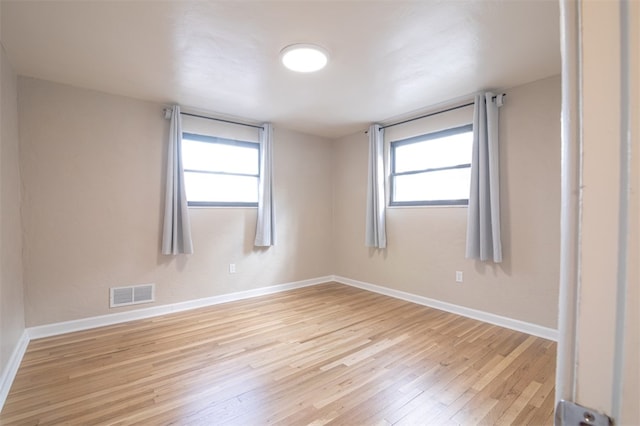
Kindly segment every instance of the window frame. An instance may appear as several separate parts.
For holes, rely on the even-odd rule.
[[[402,176],[466,168],[471,168],[471,163],[467,163],[450,166],[436,168],[413,170],[404,172],[396,173],[395,151],[397,147],[418,143],[462,133],[473,132],[473,124],[465,124],[467,125],[458,126],[424,134],[404,139],[389,142],[390,161],[389,184],[389,207],[439,206],[468,206],[469,201],[468,197],[464,199],[423,200],[409,201],[394,201],[395,179],[398,176]]]
[[[183,173],[196,173],[220,175],[254,177],[258,178],[258,183],[262,174],[262,147],[260,142],[243,141],[214,136],[204,135],[196,133],[186,132],[182,132],[182,140],[187,139],[193,141],[227,145],[257,149],[258,153],[258,175],[242,173],[218,172],[204,170],[183,168]],[[215,201],[190,201],[187,199],[187,207],[258,207],[258,202],[247,202],[235,201],[231,202]],[[188,194],[188,190],[185,186],[185,190]]]

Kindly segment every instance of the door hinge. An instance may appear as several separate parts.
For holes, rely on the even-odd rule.
[[[613,424],[612,419],[606,415],[577,404],[571,401],[562,400],[557,403],[555,418],[555,426],[612,426]]]

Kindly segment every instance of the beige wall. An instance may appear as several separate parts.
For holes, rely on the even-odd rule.
[[[625,379],[623,386],[622,417],[619,424],[627,425],[640,424],[640,369],[640,202],[639,198],[640,192],[640,84],[639,78],[631,78],[631,122],[632,146],[630,214],[630,247],[628,259],[629,268],[627,302],[627,311],[625,341],[626,346],[624,372]],[[630,2],[631,56],[631,76],[640,76],[640,2]]]
[[[24,193],[24,253],[27,326],[32,326],[117,312],[127,308],[108,309],[109,287],[156,282],[156,305],[183,301],[324,276],[332,273],[330,261],[331,195],[330,175],[332,146],[330,141],[278,128],[274,129],[275,173],[275,195],[277,202],[278,244],[268,250],[253,249],[256,209],[190,209],[195,255],[172,257],[159,255],[165,153],[164,146],[168,131],[168,122],[164,120],[161,105],[89,91],[29,78],[19,78],[19,103]],[[237,274],[228,274],[228,263],[237,264]],[[153,305],[138,305],[134,309]]]
[[[639,172],[638,141],[640,88],[638,84],[640,41],[639,37],[640,7],[637,2],[628,2],[630,13],[621,13],[622,2],[605,2],[592,0],[581,2],[580,21],[581,146],[581,206],[579,251],[580,255],[576,323],[575,368],[575,400],[580,404],[612,416],[615,424],[633,426],[640,424],[640,351],[639,347],[640,301],[638,267],[639,210],[638,206]],[[629,66],[630,90],[624,92],[630,103],[631,148],[627,152],[626,129],[621,129],[621,119],[626,111],[622,107],[626,102],[621,92],[623,72],[621,34],[625,37],[621,16],[629,18]],[[630,192],[627,199],[625,182],[628,173]],[[621,313],[626,314],[624,327]],[[622,395],[615,392],[621,386]]]
[[[367,168],[367,136],[362,132],[334,142],[333,160],[334,216],[334,273],[338,275],[552,328],[556,328],[557,318],[559,258],[560,148],[560,80],[557,76],[508,90],[505,106],[501,110],[500,124],[501,152],[502,227],[504,262],[496,267],[464,259],[467,208],[451,207],[391,208],[387,210],[387,233],[388,247],[386,251],[373,251],[364,246],[364,214]],[[455,283],[455,270],[464,271],[464,284]]]
[[[629,241],[630,247],[628,259],[629,273],[627,281],[628,290],[627,297],[627,311],[625,337],[624,374],[622,410],[620,424],[625,425],[640,424],[640,369],[640,202],[639,198],[640,188],[640,81],[636,78],[631,80],[631,107],[632,145],[630,215],[631,219]],[[631,35],[631,76],[640,76],[640,2],[630,2]]]
[[[32,326],[117,312],[128,308],[108,309],[109,287],[156,282],[157,305],[189,300],[333,274],[384,286],[549,327],[555,327],[557,304],[559,185],[559,78],[555,77],[509,90],[506,104],[501,111],[504,264],[487,266],[464,259],[466,208],[397,208],[388,210],[388,250],[384,253],[371,252],[364,247],[364,215],[367,145],[364,133],[333,141],[275,128],[275,171],[279,244],[268,250],[253,249],[256,209],[190,209],[196,254],[174,258],[159,255],[163,193],[164,143],[169,124],[162,118],[162,105],[118,97],[29,78],[19,78],[19,99],[23,188],[26,325]],[[453,283],[456,269],[465,272],[464,284]],[[228,275],[228,263],[236,263],[238,274]]]
[[[25,328],[23,295],[21,226],[20,207],[20,176],[19,163],[17,89],[17,78],[5,54],[4,49],[0,46],[0,153],[0,374],[4,371],[17,343]]]

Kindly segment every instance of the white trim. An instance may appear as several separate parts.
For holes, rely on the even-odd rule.
[[[629,283],[629,254],[634,252],[629,248],[631,232],[629,214],[630,210],[631,182],[632,177],[631,172],[632,151],[631,100],[630,96],[631,90],[631,35],[629,13],[629,4],[624,1],[619,3],[620,47],[620,118],[621,155],[620,168],[620,186],[618,247],[617,284],[615,316],[616,320],[615,331],[613,367],[612,406],[612,414],[613,419],[622,419],[623,395],[625,383],[625,344],[629,344],[625,336],[627,316],[627,299]]]
[[[551,340],[557,341],[559,335],[557,330],[456,305],[397,290],[339,276],[332,275],[289,283],[276,285],[166,305],[68,321],[27,328],[23,333],[16,346],[5,369],[0,377],[0,411],[1,411],[30,340],[47,337],[104,326],[112,325],[134,320],[147,318],[240,300],[331,282],[336,282],[358,288],[445,311]]]
[[[582,74],[581,3],[576,0],[560,0],[560,22],[562,79],[561,138],[561,201],[560,224],[560,259],[558,333],[555,391],[555,406],[561,400],[575,401],[577,356],[577,318],[581,263],[580,259],[582,200],[583,183],[582,178]]]
[[[121,323],[134,320],[142,319],[245,299],[311,286],[333,281],[396,298],[431,307],[537,336],[556,341],[558,337],[557,330],[522,321],[501,316],[397,290],[339,276],[327,276],[265,287],[165,305],[110,314],[32,327],[26,330],[30,339],[47,337]]]
[[[28,329],[29,337],[33,339],[47,337],[121,323],[134,320],[142,319],[209,306],[266,295],[319,284],[331,281],[332,276],[326,276],[311,279],[248,290],[177,303],[98,316],[32,327]]]
[[[558,336],[558,331],[554,329],[481,311],[409,293],[377,285],[351,279],[339,276],[334,276],[333,281],[399,299],[445,311],[466,317],[525,333],[557,342]]]
[[[15,347],[7,364],[0,377],[0,412],[3,407],[17,372],[30,340],[28,331],[24,330]]]

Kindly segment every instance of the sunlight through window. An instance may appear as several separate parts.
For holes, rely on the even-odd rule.
[[[391,142],[391,205],[444,205],[467,204],[470,190],[470,172],[473,136],[471,125],[469,125],[397,141]]]
[[[188,204],[192,206],[257,206],[258,197],[259,165],[260,152],[258,143],[232,140],[207,136],[184,133],[182,144],[183,164]]]

